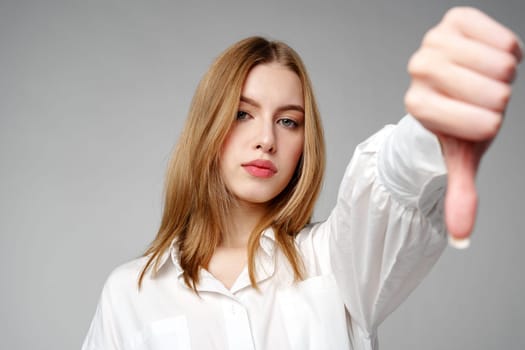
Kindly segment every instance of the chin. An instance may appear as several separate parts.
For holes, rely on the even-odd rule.
[[[270,202],[274,197],[243,197],[239,198],[240,202],[253,205],[264,205]]]
[[[238,200],[247,204],[260,205],[266,204],[276,197],[279,193],[273,194],[275,193],[266,193],[262,194],[260,193],[256,193],[258,194],[253,194],[241,196],[237,196]]]

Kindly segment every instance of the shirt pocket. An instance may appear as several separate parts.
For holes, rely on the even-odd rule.
[[[176,317],[168,318],[155,321],[146,326],[133,340],[130,348],[134,350],[191,350],[189,331],[187,321],[185,316],[181,315]]]
[[[277,293],[276,297],[277,303],[291,348],[296,349],[350,349],[346,320],[346,311],[335,280],[332,274],[313,277],[298,283]]]

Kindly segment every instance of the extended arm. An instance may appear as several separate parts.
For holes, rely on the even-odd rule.
[[[503,120],[503,116],[511,95],[511,83],[515,77],[517,66],[522,57],[522,50],[518,37],[508,29],[478,10],[471,8],[454,8],[448,12],[440,23],[426,34],[420,48],[412,57],[408,67],[413,80],[405,98],[407,110],[439,138],[448,170],[448,189],[445,203],[446,221],[452,243],[461,246],[468,246],[468,238],[474,226],[477,203],[477,198],[474,181],[480,160],[491,141],[497,135]]]

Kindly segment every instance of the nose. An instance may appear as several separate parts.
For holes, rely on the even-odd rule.
[[[264,151],[266,153],[274,153],[276,150],[275,140],[276,141],[274,128],[273,123],[265,123],[261,127],[257,136],[256,143],[256,149]]]

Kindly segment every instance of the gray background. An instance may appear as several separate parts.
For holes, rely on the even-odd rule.
[[[114,267],[141,254],[155,234],[160,218],[164,171],[171,149],[179,134],[196,84],[214,57],[228,45],[248,35],[260,34],[286,41],[300,53],[309,68],[324,120],[328,144],[328,165],[324,191],[316,209],[316,219],[324,218],[334,203],[339,180],[356,144],[383,125],[395,122],[404,114],[403,96],[407,86],[406,62],[424,34],[455,1],[408,0],[380,1],[209,2],[141,1],[0,1],[0,336],[3,349],[78,349],[91,321],[104,280]],[[486,156],[478,180],[481,203],[472,249],[460,252],[448,249],[426,280],[382,326],[379,338],[383,349],[525,349],[525,293],[523,217],[522,202],[525,197],[523,153],[525,149],[524,92],[525,79],[518,79],[502,133]],[[466,1],[484,10],[525,37],[524,0]]]

